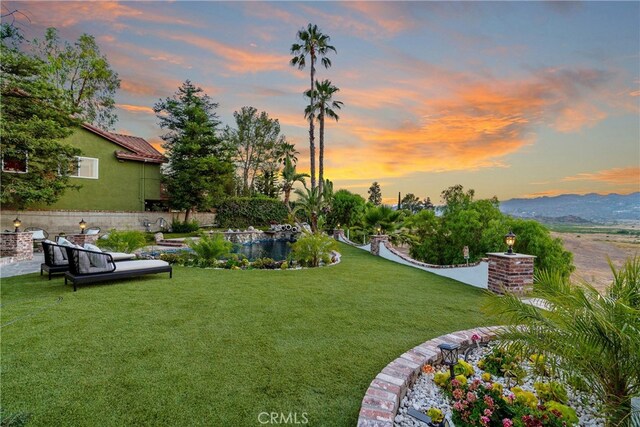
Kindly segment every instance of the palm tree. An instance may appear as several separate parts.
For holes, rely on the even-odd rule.
[[[532,297],[540,298],[541,303],[537,306],[530,305],[513,295],[492,298],[488,308],[491,313],[497,313],[501,322],[507,321],[507,325],[498,336],[514,350],[523,355],[543,354],[552,368],[571,384],[594,392],[603,403],[608,426],[631,426],[640,421],[640,413],[632,413],[630,398],[640,392],[640,257],[630,258],[618,272],[612,265],[614,280],[602,295],[588,283],[571,283],[558,272],[542,272],[537,275]]]
[[[281,172],[282,180],[283,178],[282,188],[284,195],[284,203],[291,214],[291,208],[289,202],[290,198],[290,194],[296,182],[302,182],[304,185],[305,181],[304,178],[310,175],[303,173],[297,173],[296,166],[288,156],[285,157],[283,170]]]
[[[332,100],[333,94],[340,90],[326,79],[321,82],[316,81],[314,91],[308,91],[304,94],[311,99],[315,99],[315,103],[311,103],[305,110],[305,117],[312,117],[317,113],[320,127],[319,132],[319,179],[318,181],[321,193],[324,176],[324,120],[326,116],[338,122],[339,117],[334,110],[341,109],[344,102]]]
[[[294,193],[300,197],[296,201],[295,207],[292,214],[296,215],[298,212],[302,211],[309,220],[312,232],[315,233],[318,231],[318,220],[321,214],[325,212],[331,202],[333,185],[329,180],[325,180],[324,193],[319,192],[319,187],[309,189],[303,181],[304,191],[300,189],[296,189]]]
[[[336,52],[335,48],[328,44],[330,40],[329,36],[321,33],[317,26],[309,23],[306,29],[304,28],[297,32],[297,38],[298,42],[293,44],[291,48],[291,54],[295,56],[290,60],[290,64],[297,67],[302,70],[306,65],[306,58],[308,54],[310,58],[310,89],[312,98],[310,104],[314,104],[313,92],[315,84],[315,65],[318,58],[320,58],[322,65],[326,68],[331,67],[331,60],[325,56],[331,51]],[[312,114],[309,118],[309,135],[310,153],[311,175],[311,188],[314,189],[316,184],[315,162],[314,123],[314,118]]]

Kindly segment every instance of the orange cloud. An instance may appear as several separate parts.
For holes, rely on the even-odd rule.
[[[116,104],[116,108],[117,107],[130,112],[137,113],[155,114],[152,108],[147,106],[143,106],[126,104]]]
[[[122,26],[127,26],[117,21],[124,20],[132,20],[174,25],[178,24],[193,27],[202,27],[202,24],[189,19],[183,19],[172,14],[165,15],[157,12],[152,8],[138,8],[133,6],[131,2],[105,1],[41,2],[29,2],[25,9],[33,24],[46,26],[65,27],[71,27],[81,22],[92,21],[108,22]]]
[[[206,37],[202,37],[191,34],[180,34],[172,32],[158,34],[158,35],[169,39],[183,42],[197,47],[201,49],[206,50],[227,61],[225,67],[230,71],[237,73],[254,73],[268,71],[281,71],[290,69],[289,64],[290,56],[264,53],[253,50],[242,49],[228,45]]]
[[[417,25],[415,18],[408,13],[402,13],[402,7],[400,3],[372,2],[356,1],[340,3],[341,5],[358,12],[367,19],[375,23],[378,28],[383,30],[388,35],[393,35],[406,30],[413,28]]]
[[[601,182],[618,185],[636,185],[636,191],[640,190],[640,167],[627,167],[625,168],[614,168],[591,173],[582,173],[572,176],[563,178],[563,181],[592,181]]]

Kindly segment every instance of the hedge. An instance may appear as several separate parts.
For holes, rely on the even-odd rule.
[[[288,216],[288,212],[284,203],[278,199],[264,198],[236,197],[227,199],[216,206],[217,210],[216,218],[220,227],[237,229],[252,226],[256,227],[267,226],[272,222],[284,223]]]

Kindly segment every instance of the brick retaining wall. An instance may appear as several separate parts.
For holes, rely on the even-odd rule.
[[[30,260],[33,259],[33,239],[32,241],[33,234],[29,232],[6,232],[4,233],[0,233],[0,257],[7,257],[14,261]]]
[[[484,343],[495,338],[498,326],[494,326],[454,332],[432,339],[411,349],[387,365],[376,377],[371,383],[362,401],[357,427],[393,427],[394,422],[399,406],[407,391],[414,383],[425,364],[438,364],[441,359],[441,353],[437,346],[445,342],[458,343],[463,347],[472,345],[471,337],[475,334],[479,335]]]

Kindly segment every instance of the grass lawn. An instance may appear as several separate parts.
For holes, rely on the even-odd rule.
[[[4,413],[30,413],[29,426],[211,425],[242,426],[260,425],[257,416],[262,412],[297,413],[299,421],[304,414],[310,426],[353,426],[356,422],[361,400],[370,382],[385,365],[409,348],[440,334],[487,324],[478,307],[485,297],[481,291],[454,281],[381,259],[342,244],[343,262],[337,266],[301,271],[230,271],[175,267],[173,280],[165,274],[110,284],[82,285],[75,294],[61,277],[50,281],[35,274],[2,280],[1,335],[1,405]]]

